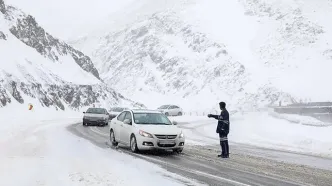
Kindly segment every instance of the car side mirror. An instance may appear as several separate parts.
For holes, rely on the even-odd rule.
[[[130,119],[126,119],[125,118],[124,123],[127,124],[131,125],[132,123]]]
[[[174,125],[177,125],[179,123],[176,121],[172,121],[173,126]]]

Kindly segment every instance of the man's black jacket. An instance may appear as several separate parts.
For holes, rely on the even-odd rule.
[[[227,109],[223,109],[223,111],[222,109],[220,115],[214,115],[210,114],[209,117],[212,117],[218,120],[218,124],[217,126],[216,133],[218,133],[224,135],[228,135],[230,127],[228,126],[230,126],[229,117],[229,111],[228,113]]]

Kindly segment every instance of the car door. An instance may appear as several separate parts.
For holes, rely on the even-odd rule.
[[[130,135],[131,133],[132,121],[131,124],[127,124],[123,123],[121,130],[121,135],[120,133],[121,139],[122,142],[123,140],[123,143],[128,144],[130,143]],[[131,112],[127,111],[124,112],[126,112],[126,116],[125,114],[124,120],[129,119],[131,122],[132,120],[132,116]]]
[[[180,108],[180,107],[174,105],[174,115],[178,115],[181,111],[182,112]]]
[[[118,115],[118,116],[114,121],[114,126],[113,128],[116,141],[121,141],[121,133],[123,122],[123,121],[125,117],[126,112],[122,112],[122,113]]]
[[[175,113],[175,109],[174,105],[172,105],[168,108],[169,110],[169,115],[177,115]]]

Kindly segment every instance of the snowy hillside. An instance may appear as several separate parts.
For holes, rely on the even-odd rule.
[[[42,106],[53,107],[64,110],[67,104],[73,108],[77,108],[90,105],[94,103],[102,102],[107,105],[117,104],[126,99],[122,96],[106,86],[100,80],[99,73],[89,57],[65,43],[54,37],[41,28],[32,16],[26,14],[14,7],[6,5],[3,0],[0,0],[0,107],[16,102],[28,104],[32,100],[39,100]]]
[[[251,108],[281,101],[286,102],[302,99],[326,101],[331,99],[332,89],[327,86],[331,61],[332,23],[325,17],[331,17],[332,8],[331,1],[326,0],[318,1],[285,1],[279,0],[271,1],[263,0],[219,1],[215,0],[209,1],[196,0],[190,1],[168,1],[158,7],[158,2],[150,0],[139,1],[140,6],[136,4],[129,14],[120,19],[119,25],[104,25],[108,28],[117,27],[117,32],[114,28],[107,32],[103,27],[99,32],[72,42],[74,45],[91,55],[102,79],[127,96],[131,96],[141,102],[149,103],[152,97],[156,100],[151,106],[170,102],[179,104],[187,108],[207,108],[214,107],[219,100],[226,100],[233,108],[237,106]]]

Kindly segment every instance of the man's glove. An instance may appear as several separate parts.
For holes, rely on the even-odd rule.
[[[211,116],[212,118],[212,114],[211,114],[206,115],[210,118]]]

